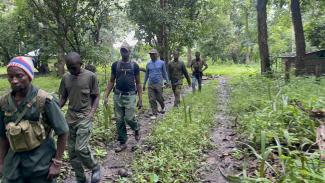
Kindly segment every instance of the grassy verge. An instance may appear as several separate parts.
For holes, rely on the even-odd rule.
[[[300,78],[292,79],[290,83],[286,84],[282,79],[270,79],[259,76],[254,76],[250,77],[238,77],[232,79],[232,86],[233,90],[230,105],[233,113],[238,116],[239,129],[241,133],[247,141],[245,146],[256,156],[259,162],[258,170],[251,176],[256,180],[263,178],[268,178],[268,181],[277,182],[325,182],[325,169],[324,162],[319,160],[320,154],[319,150],[315,147],[317,122],[314,121],[306,114],[290,103],[295,100],[299,100],[306,109],[325,109],[325,81],[323,80],[319,83],[315,83],[315,78]]]
[[[162,120],[157,123],[150,137],[146,142],[150,150],[138,155],[134,164],[134,173],[132,182],[192,182],[196,180],[195,173],[196,166],[198,162],[196,160],[200,155],[201,150],[205,148],[209,145],[209,130],[212,126],[217,103],[217,99],[215,89],[216,85],[216,81],[212,81],[205,85],[202,93],[190,94],[185,97],[185,102],[188,109],[187,113],[183,110],[185,109],[184,105],[176,110],[175,108],[168,112]]]
[[[215,65],[210,64],[209,66],[208,64],[208,68],[205,72],[204,70],[204,74],[209,75],[214,75],[233,76],[241,76],[256,75],[256,73],[259,73],[259,65],[256,64],[252,65],[234,64],[213,64]]]

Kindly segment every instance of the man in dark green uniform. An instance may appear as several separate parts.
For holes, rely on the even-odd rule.
[[[61,160],[68,136],[68,126],[60,109],[56,101],[48,93],[33,86],[31,82],[34,76],[33,69],[33,64],[31,59],[26,57],[15,57],[9,63],[7,67],[8,80],[11,86],[12,91],[0,98],[0,175],[3,175],[2,183],[50,183],[55,182],[55,177],[59,175],[62,162]],[[57,136],[57,148],[51,135],[52,129]],[[19,133],[14,133],[15,129],[19,129]],[[34,141],[30,140],[36,138],[39,140]],[[21,129],[25,129],[28,133],[25,132]],[[36,134],[37,131],[42,134]],[[24,138],[16,139],[23,136]],[[44,129],[40,131],[37,129]]]
[[[84,171],[83,165],[92,171],[91,183],[96,183],[100,181],[100,167],[94,158],[89,145],[92,129],[92,120],[98,106],[99,100],[99,94],[98,81],[96,75],[92,72],[81,68],[82,62],[79,54],[75,52],[72,52],[65,56],[66,61],[66,65],[69,72],[64,75],[61,81],[59,92],[60,94],[60,107],[64,106],[67,100],[69,100],[68,109],[66,116],[70,131],[68,146],[69,150],[70,161],[76,175],[77,182],[86,182],[87,180]]]
[[[111,77],[104,95],[104,101],[105,105],[108,105],[108,97],[112,89],[114,88],[114,108],[116,119],[116,123],[118,135],[119,147],[115,148],[115,152],[120,152],[126,149],[127,134],[126,123],[129,125],[134,132],[135,139],[139,142],[140,136],[140,127],[137,118],[135,117],[136,107],[136,94],[138,94],[138,105],[139,110],[142,106],[142,93],[140,79],[140,70],[138,64],[129,60],[129,56],[131,52],[130,46],[126,43],[123,43],[121,47],[120,52],[122,59],[121,61],[114,62],[111,68]]]
[[[172,88],[174,95],[175,98],[174,103],[174,107],[178,107],[180,103],[180,96],[183,83],[183,81],[184,75],[187,80],[188,86],[191,86],[191,81],[188,73],[185,66],[184,62],[180,61],[179,58],[179,51],[175,51],[173,54],[174,60],[170,62],[169,63],[168,65],[169,77],[171,81]]]
[[[200,52],[196,52],[195,55],[196,58],[191,61],[192,79],[192,89],[194,93],[196,89],[196,82],[198,83],[198,87],[199,91],[201,91],[202,85],[202,81],[203,71],[205,71],[208,67],[208,66],[205,61],[201,59],[200,54]]]

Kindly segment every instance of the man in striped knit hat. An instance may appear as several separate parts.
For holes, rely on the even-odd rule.
[[[7,70],[8,80],[11,86],[11,91],[0,98],[0,176],[3,176],[2,183],[23,183],[27,182],[34,183],[50,183],[55,182],[55,177],[59,175],[62,163],[61,159],[63,154],[68,136],[68,126],[56,100],[49,94],[43,90],[37,88],[31,84],[34,77],[34,68],[32,60],[28,57],[16,57],[11,60],[7,66]],[[51,133],[53,130],[58,136],[56,146]]]

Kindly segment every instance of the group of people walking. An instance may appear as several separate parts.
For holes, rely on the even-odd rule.
[[[91,170],[90,183],[99,183],[101,176],[101,168],[89,146],[93,125],[92,121],[99,104],[99,98],[100,94],[97,77],[94,73],[82,68],[82,61],[78,53],[72,52],[65,56],[66,66],[69,72],[62,77],[59,89],[59,101],[45,91],[34,86],[31,82],[34,78],[33,65],[31,58],[18,56],[12,59],[7,66],[8,79],[12,90],[0,98],[0,175],[3,183],[52,183],[60,173],[63,153],[67,143],[70,162],[73,169],[78,183],[88,182],[84,168]],[[130,60],[131,47],[127,43],[123,43],[120,49],[121,60],[113,63],[111,67],[111,75],[104,94],[104,104],[109,106],[109,95],[113,92],[114,109],[116,120],[118,146],[115,150],[116,154],[128,148],[126,144],[128,138],[126,124],[134,131],[134,137],[136,141],[140,141],[140,125],[136,116],[136,107],[142,109],[142,91],[148,90],[149,103],[152,111],[151,119],[156,119],[158,113],[165,113],[165,107],[163,93],[163,84],[171,86],[175,97],[174,106],[179,107],[183,78],[185,77],[188,85],[193,87],[193,92],[198,82],[198,89],[201,90],[202,78],[202,72],[207,68],[207,64],[203,62],[198,51],[195,59],[191,61],[192,83],[184,63],[179,60],[179,51],[174,51],[173,60],[167,64],[158,58],[158,51],[154,48],[149,52],[151,60],[147,64],[143,87],[141,86],[140,73],[140,68],[138,64]],[[68,107],[65,118],[61,110],[68,100]],[[57,135],[56,145],[53,135]],[[157,103],[161,106],[159,111]]]

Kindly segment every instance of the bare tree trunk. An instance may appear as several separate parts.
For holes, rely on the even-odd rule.
[[[258,0],[257,3],[257,11],[258,31],[258,39],[259,49],[261,61],[261,73],[264,74],[269,74],[271,71],[271,65],[269,57],[268,41],[267,24],[267,19],[266,6],[268,1],[266,0]]]
[[[190,67],[191,66],[192,58],[192,51],[190,46],[188,46],[187,51],[187,67]]]
[[[296,50],[296,60],[295,64],[296,68],[296,75],[300,75],[304,74],[305,67],[304,60],[306,50],[305,49],[305,39],[304,34],[302,21],[300,9],[300,1],[298,0],[291,0],[291,6],[292,20],[295,34]]]
[[[160,30],[160,38],[158,38],[159,49],[160,57],[163,60],[167,62],[168,62],[169,58],[168,40],[168,35],[166,29],[166,24],[164,23],[162,23]],[[167,6],[168,0],[160,0],[160,3],[161,9],[165,9]]]
[[[249,51],[251,50],[250,47],[251,47],[249,43],[248,43],[250,40],[249,22],[249,12],[247,7],[245,7],[245,26],[246,42],[246,49],[245,62],[246,64],[250,63],[251,52]]]

